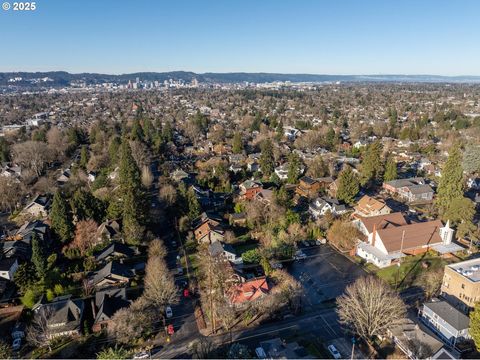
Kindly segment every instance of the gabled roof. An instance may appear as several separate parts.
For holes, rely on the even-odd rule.
[[[245,282],[239,285],[233,286],[230,290],[229,298],[231,303],[236,304],[240,304],[245,302],[257,300],[258,299],[269,292],[270,290],[266,277],[260,277],[262,278],[253,279]]]
[[[360,210],[361,211],[378,211],[388,206],[383,201],[379,200],[376,199],[367,195],[364,195],[358,202],[356,209]]]
[[[389,214],[381,215],[370,217],[360,217],[359,219],[365,227],[367,229],[368,233],[372,233],[375,225],[377,230],[377,231],[381,229],[385,229],[389,227],[395,227],[408,224],[401,212],[396,212]]]
[[[95,319],[95,323],[109,319],[111,319],[116,312],[122,308],[130,306],[131,301],[128,300],[126,296],[126,291],[125,287],[120,289],[108,290],[100,292],[96,294],[96,305],[98,309],[97,315]]]
[[[100,282],[111,275],[115,275],[120,277],[129,278],[133,277],[133,273],[129,268],[122,264],[116,261],[111,261],[106,264],[103,268],[96,272],[92,280],[94,285]]]
[[[103,249],[96,254],[95,257],[96,261],[102,260],[115,253],[119,253],[124,255],[126,257],[130,257],[134,256],[135,253],[133,249],[126,245],[122,243],[116,242],[114,241],[108,245]]]
[[[433,246],[431,245],[442,243],[442,240],[440,236],[440,228],[444,226],[440,220],[436,220],[434,221],[424,222],[398,226],[389,226],[389,227],[377,230],[378,235],[381,239],[388,253],[403,250],[413,249],[424,246]],[[402,246],[402,236],[404,237]]]
[[[48,325],[57,332],[61,332],[74,330],[80,327],[84,308],[84,303],[83,299],[76,299],[72,300],[68,297],[60,297],[55,299],[50,303],[39,305],[35,310],[36,314],[40,311],[46,311],[48,318]]]
[[[439,299],[424,303],[424,307],[428,308],[436,314],[450,325],[457,330],[463,330],[469,328],[470,321],[469,317],[451,305],[447,301]]]

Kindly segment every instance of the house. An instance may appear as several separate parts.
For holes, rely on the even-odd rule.
[[[234,249],[230,244],[226,244],[218,241],[212,243],[208,246],[208,250],[210,255],[215,258],[222,257],[231,262],[237,265],[243,263],[242,257],[237,255]]]
[[[308,211],[313,218],[317,219],[322,216],[329,212],[334,215],[338,215],[346,213],[348,211],[345,205],[340,203],[337,199],[330,198],[326,197],[317,197],[313,202],[309,204],[309,208]]]
[[[29,215],[36,218],[43,218],[47,216],[51,205],[51,196],[48,194],[37,195],[22,211],[22,214]]]
[[[473,259],[446,265],[444,269],[444,275],[441,290],[442,297],[446,299],[453,305],[466,311],[473,308],[476,303],[480,301],[480,258]]]
[[[97,178],[97,174],[95,172],[91,171],[89,171],[87,176],[89,181],[93,183],[96,179]]]
[[[480,178],[469,178],[467,181],[467,185],[468,189],[476,190],[480,190]]]
[[[53,299],[51,303],[45,304],[37,304],[34,308],[34,317],[44,317],[46,320],[47,331],[46,338],[51,339],[60,336],[73,336],[82,334],[82,323],[84,308],[84,303],[83,299],[71,299],[71,294]]]
[[[117,261],[109,261],[103,268],[96,272],[90,280],[91,284],[97,289],[109,287],[117,287],[128,284],[130,280],[134,275],[131,269]]]
[[[5,258],[0,260],[0,277],[10,281],[14,280],[13,279],[13,277],[18,268],[18,259],[16,258]]]
[[[4,242],[0,243],[2,254],[7,258],[15,257],[20,259],[27,260],[31,258],[31,242],[33,237],[36,236],[38,240],[48,246],[50,243],[50,235],[49,226],[42,221],[38,220],[30,222],[26,222],[16,231],[14,235],[7,237]]]
[[[279,166],[274,169],[275,174],[277,175],[280,180],[287,180],[288,178],[288,164],[286,163]]]
[[[405,200],[409,202],[428,202],[433,200],[434,190],[427,184],[426,184],[424,179],[420,177],[404,179],[399,179],[386,182],[382,185],[385,190],[393,195],[396,195]]]
[[[262,189],[262,190],[258,192],[255,196],[255,200],[259,201],[265,205],[268,205],[272,203],[274,194],[272,190],[266,189]]]
[[[367,195],[365,195],[360,199],[355,207],[354,206],[355,211],[354,215],[362,217],[367,217],[383,215],[390,214],[392,210],[386,205],[384,201],[373,198]]]
[[[97,262],[108,262],[114,259],[127,258],[132,258],[135,254],[135,250],[128,246],[122,243],[116,242],[114,241],[101,250],[96,254],[94,255]]]
[[[258,171],[261,171],[260,166],[258,161],[250,159],[248,159],[247,162],[247,170],[250,172],[254,173]]]
[[[435,333],[422,322],[413,317],[412,315],[408,314],[406,319],[399,324],[392,327],[387,332],[397,347],[410,359],[414,360],[427,359],[431,359],[443,349],[444,343],[435,334]],[[440,359],[451,359],[448,357],[443,357]]]
[[[444,226],[440,220],[408,224],[400,213],[394,213],[390,214],[366,218],[361,218],[353,223],[367,236],[367,241],[359,241],[356,248],[356,255],[367,261],[372,263],[378,267],[386,267],[398,261],[404,256],[421,254],[431,250],[433,250],[443,255],[453,253],[464,249],[462,247],[452,242],[454,230],[450,228],[448,221]]]
[[[318,180],[310,178],[311,177],[305,176],[301,178],[300,177],[298,186],[297,186],[295,191],[297,195],[302,196],[308,198],[312,197],[317,196],[320,190],[322,185]]]
[[[197,226],[194,230],[195,239],[200,243],[206,243],[210,244],[216,241],[223,241],[225,232],[220,224],[217,220],[211,219],[207,219]]]
[[[289,140],[291,141],[295,140],[295,139],[300,132],[301,131],[297,129],[289,126],[284,126],[283,128],[284,132],[284,136]]]
[[[332,198],[336,198],[338,190],[339,184],[339,179],[337,179],[327,185],[327,192]]]
[[[257,182],[252,179],[253,180],[247,180],[243,182],[239,185],[240,194],[240,198],[246,200],[252,200],[254,199],[256,194],[262,190],[262,184],[258,182]]]
[[[95,307],[96,311],[94,325],[93,323],[92,329],[94,332],[98,332],[108,328],[111,323],[112,318],[117,311],[123,308],[130,306],[131,301],[127,299],[125,287],[119,289],[113,289],[97,292],[95,295]]]
[[[60,175],[57,179],[57,182],[61,184],[64,184],[70,180],[72,174],[70,169],[65,169]]]
[[[244,212],[240,212],[242,213],[236,213],[230,214],[230,224],[234,226],[245,226],[247,222],[247,220],[246,216]]]
[[[308,359],[312,357],[304,347],[299,345],[297,342],[287,342],[279,338],[272,339],[259,342],[260,348],[263,353],[261,356],[258,354],[256,354],[262,358],[264,357],[270,359]]]
[[[6,164],[0,168],[0,176],[11,178],[18,179],[20,178],[22,174],[22,170],[21,166],[14,164]]]
[[[420,315],[420,319],[442,339],[448,345],[455,347],[458,342],[464,341],[470,338],[469,331],[468,333],[470,320],[468,316],[450,304],[445,300],[433,299],[432,301],[424,303]]]
[[[261,277],[246,281],[238,285],[234,285],[228,292],[228,296],[230,303],[234,306],[241,306],[247,303],[251,303],[257,301],[262,298],[269,293],[270,289],[266,277]]]
[[[121,234],[120,228],[120,224],[115,220],[106,220],[106,221],[99,225],[97,229],[97,237],[98,241],[102,241],[115,239],[117,237]]]
[[[174,181],[177,182],[183,181],[189,178],[189,174],[186,172],[180,169],[176,169],[172,174],[171,176]]]

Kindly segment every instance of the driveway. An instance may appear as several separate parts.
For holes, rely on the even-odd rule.
[[[310,308],[317,307],[328,301],[332,301],[337,297],[342,294],[347,286],[366,273],[359,265],[353,262],[338,252],[328,245],[322,245],[318,246],[303,248],[302,251],[307,255],[307,259],[296,261],[288,267],[289,273],[297,279],[304,286],[304,310],[309,312]]]

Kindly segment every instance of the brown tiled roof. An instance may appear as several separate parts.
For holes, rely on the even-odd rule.
[[[444,226],[440,220],[436,220],[434,221],[424,222],[394,227],[390,227],[377,230],[378,237],[380,238],[388,252],[400,251],[400,249],[405,250],[417,248],[427,245],[431,246],[442,242],[439,232],[439,229]],[[401,245],[403,232],[404,234],[403,246]]]
[[[360,220],[366,228],[370,234],[373,230],[375,224],[377,230],[384,229],[392,226],[395,227],[408,224],[406,220],[400,212],[398,212],[389,214],[370,217],[360,217]]]

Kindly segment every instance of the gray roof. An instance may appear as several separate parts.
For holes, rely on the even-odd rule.
[[[454,307],[444,300],[432,300],[434,301],[424,303],[424,307],[428,308],[453,327],[457,330],[463,330],[468,328],[470,322],[469,317]]]

